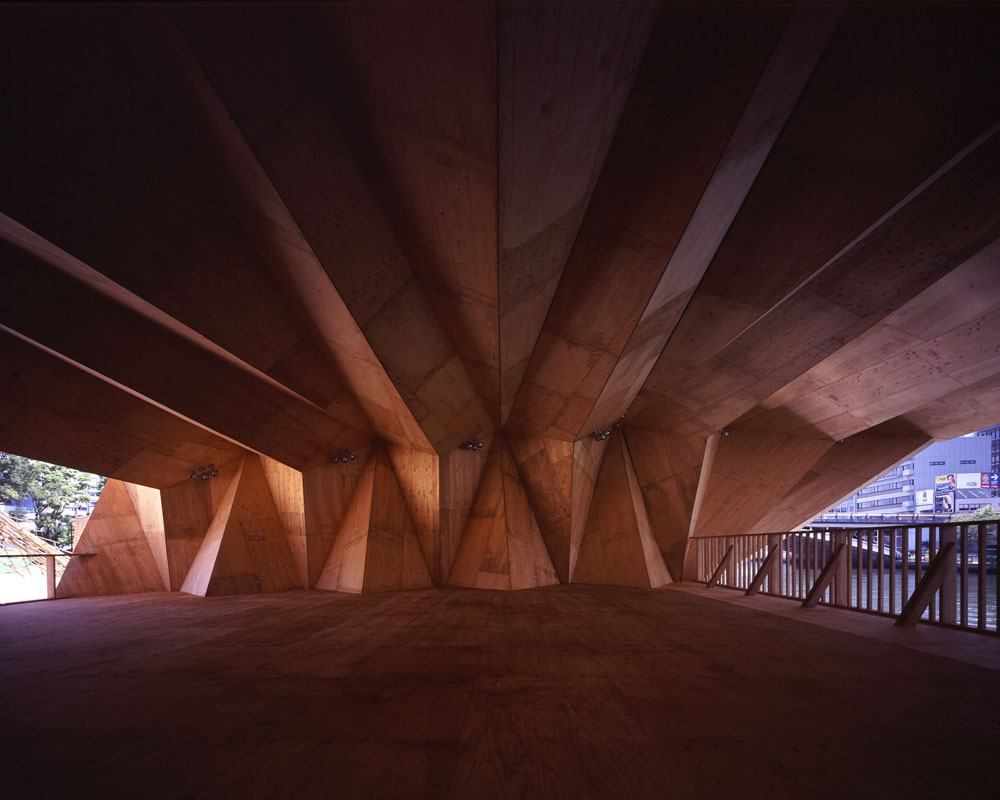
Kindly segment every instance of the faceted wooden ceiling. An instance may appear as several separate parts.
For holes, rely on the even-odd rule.
[[[0,321],[0,447],[159,488],[183,481],[192,465],[233,461],[251,450],[303,471],[335,451],[383,442],[443,458],[473,435],[488,440],[502,429],[503,469],[513,456],[543,533],[547,507],[565,528],[554,567],[562,576],[587,518],[570,521],[573,491],[557,502],[525,465],[532,452],[574,461],[572,443],[623,420],[650,520],[700,517],[704,533],[727,528],[727,493],[761,494],[758,520],[780,525],[800,517],[819,484],[848,491],[922,443],[1000,420],[1000,16],[996,9],[385,7],[349,5],[292,7],[2,8],[4,92]],[[711,464],[719,480],[699,488],[699,473]]]

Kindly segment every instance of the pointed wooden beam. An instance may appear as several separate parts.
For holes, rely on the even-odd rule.
[[[723,574],[731,575],[735,575],[734,562],[734,551],[735,545],[730,545],[710,579],[706,584],[706,588],[712,588],[718,584],[721,579]]]
[[[900,627],[909,628],[915,626],[933,598],[935,592],[941,588],[949,573],[954,581],[955,565],[954,554],[957,544],[953,539],[945,545],[936,555],[929,568],[924,574],[920,582],[907,602],[895,624]]]
[[[180,116],[192,136],[210,150],[222,190],[246,233],[330,363],[345,379],[377,434],[385,440],[428,450],[432,447],[376,356],[289,209],[203,69],[166,12],[157,15],[155,39],[164,60],[173,67],[187,97],[191,112]]]
[[[801,607],[808,608],[815,607],[823,595],[827,588],[831,586],[835,578],[838,577],[846,562],[847,550],[845,544],[838,544],[803,602]]]
[[[770,577],[771,581],[770,589],[774,593],[774,586],[780,564],[778,559],[782,549],[778,545],[781,537],[771,536],[768,543],[769,552],[763,563],[753,578],[744,595],[749,596],[755,595],[761,588],[765,579]]]
[[[501,422],[505,423],[601,171],[659,10],[650,6],[567,9],[542,5],[502,6],[498,11],[499,304]],[[556,566],[566,580],[566,558]]]
[[[797,9],[791,17],[696,208],[626,346],[595,403],[583,431],[614,422],[626,413],[656,362],[748,194],[842,17],[843,9]]]
[[[352,319],[345,318],[338,302],[337,321],[343,321],[350,345],[359,345],[357,327],[366,343],[359,352],[344,352],[348,364],[340,368],[359,397],[382,391],[382,379],[387,376],[423,435],[410,430],[412,444],[444,454],[492,425],[488,412],[424,289],[345,132],[352,109],[342,95],[347,83],[335,92],[318,87],[315,76],[332,65],[325,61],[312,65],[284,19],[273,9],[256,8],[240,14],[218,7],[208,12],[171,9],[171,16],[225,112],[232,117],[224,122],[237,130],[256,162],[254,176],[267,175],[266,194],[280,196],[279,218],[294,220],[293,235],[296,246],[305,248],[307,256],[294,264],[294,270],[315,279],[328,296],[331,282]],[[403,415],[380,420],[386,429],[409,423]],[[298,279],[293,288],[299,296],[313,287]],[[331,349],[338,345],[337,333],[329,327]],[[277,237],[285,231],[265,217]],[[229,43],[224,51],[217,48],[220,36]],[[370,365],[367,369],[358,363],[358,355]],[[404,444],[398,432],[390,440]],[[378,369],[367,358],[374,353]],[[378,407],[369,412],[378,420]],[[317,261],[326,277],[316,272]],[[328,313],[321,307],[314,314]]]

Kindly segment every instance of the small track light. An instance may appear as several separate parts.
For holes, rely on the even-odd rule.
[[[462,443],[461,447],[469,451],[477,451],[486,445],[478,439],[478,436],[473,436]]]
[[[731,431],[727,428],[725,428],[721,430],[721,435],[724,437],[728,437],[731,435]]]

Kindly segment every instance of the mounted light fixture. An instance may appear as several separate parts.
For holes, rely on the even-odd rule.
[[[193,470],[189,470],[189,479],[194,480],[200,479],[203,480],[208,480],[212,477],[216,477],[219,475],[219,471],[215,467],[213,463],[206,466],[200,466]]]
[[[471,451],[477,451],[486,445],[474,435],[474,436],[466,440],[462,444],[462,448]]]
[[[720,432],[723,437],[728,437],[731,435],[731,431],[727,428],[723,428]]]
[[[346,448],[335,454],[329,456],[329,461],[332,463],[341,463],[345,464],[355,460],[357,457]]]
[[[606,428],[598,428],[593,431],[592,435],[595,441],[603,441],[607,439],[611,434],[611,430]]]

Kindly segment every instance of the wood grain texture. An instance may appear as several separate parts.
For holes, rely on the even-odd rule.
[[[327,561],[315,588],[353,593],[364,593],[428,587],[432,582],[408,509],[385,447],[379,447],[369,460],[359,478]]]
[[[854,435],[834,445],[807,470],[786,495],[774,503],[766,515],[750,528],[747,532],[769,532],[794,530],[822,512],[855,493],[876,478],[887,473],[898,463],[931,443],[932,439],[915,427],[891,421]]]
[[[434,311],[492,419],[499,426],[499,377],[497,235],[497,15],[492,9],[471,7],[458,14],[451,8],[378,9],[332,5],[302,13],[300,40],[329,96],[336,96],[335,114],[368,183]]]
[[[308,588],[310,584],[309,563],[309,544],[306,532],[305,519],[305,508],[302,472],[265,456],[258,456],[273,500],[286,533],[288,543],[299,572],[302,586]]]
[[[559,579],[547,550],[506,439],[501,433],[494,439],[449,577],[449,585],[470,587],[514,590],[558,583]]]
[[[259,458],[249,454],[244,461],[206,593],[212,595],[281,591],[304,586],[288,541],[288,535],[270,491],[269,485]]]
[[[498,14],[499,101],[499,331],[501,424],[506,421],[619,122],[658,10],[652,7],[575,9],[571,14],[554,7],[501,7]]]
[[[947,69],[938,70],[923,57],[948,20],[937,12],[923,15],[902,33],[888,14],[857,9],[848,11],[690,305],[634,405],[633,422],[684,432],[717,430],[829,354],[874,321],[881,306],[883,315],[957,264],[943,260],[988,239],[997,221],[992,166],[980,177],[961,176],[962,162],[923,190],[924,183],[996,122],[1000,109],[996,95],[981,96],[979,88],[1000,81],[996,61],[987,55],[982,44],[996,33],[990,26],[965,25],[938,55],[947,61]],[[969,212],[969,227],[956,235],[948,217]],[[799,331],[791,348],[787,338],[774,336],[775,325]],[[862,82],[873,89],[861,94],[844,89]],[[963,186],[960,198],[947,187],[951,179]],[[866,120],[862,132],[855,121]],[[893,408],[884,420],[900,412]]]
[[[654,535],[672,577],[676,580],[681,580],[690,527],[706,443],[702,437],[669,435],[629,426],[624,434]]]
[[[645,508],[621,431],[616,429],[608,440],[598,475],[573,575],[573,583],[584,583],[652,588],[671,582],[670,574],[653,536]]]
[[[220,8],[217,13],[192,15],[177,11],[173,16],[194,54],[323,267],[430,444],[441,453],[490,425],[489,414],[426,294],[352,148],[344,116],[351,113],[350,104],[315,86],[316,67],[305,61],[304,47],[287,33],[287,25],[274,19],[272,11],[261,9],[236,16]],[[213,45],[216,37],[238,29],[238,45],[221,54]]]
[[[217,465],[220,475],[207,481],[185,479],[160,491],[161,511],[163,516],[170,591],[180,591],[224,501],[242,470],[243,458],[223,465]]]
[[[86,371],[33,344],[0,329],[0,446],[4,451],[160,489],[186,478],[189,470],[201,464],[229,462],[242,456],[243,448]]]
[[[158,591],[165,591],[167,587],[163,577],[162,531],[157,530],[155,516],[144,495],[141,502],[142,517],[134,504],[127,485],[121,481],[109,478],[81,536],[75,552],[96,554],[90,557],[70,559],[56,588],[56,597],[88,596]]]
[[[303,592],[210,599],[165,594],[25,604],[2,608],[0,633],[4,649],[5,758],[15,764],[38,764],[38,741],[76,748],[75,761],[48,759],[45,788],[53,796],[102,797],[110,783],[121,797],[146,797],[153,772],[162,797],[255,797],[262,788],[294,786],[299,797],[327,797],[333,779],[343,797],[457,798],[484,797],[663,798],[665,786],[678,795],[742,797],[751,784],[775,798],[800,797],[804,776],[819,797],[992,797],[994,772],[980,768],[993,757],[1000,707],[997,639],[921,626],[915,637],[900,637],[886,618],[820,608],[809,612],[778,598],[744,598],[737,592],[669,587],[657,592],[570,584],[527,593],[451,589],[365,595]],[[859,666],[872,686],[892,686],[905,698],[929,697],[948,684],[948,704],[859,702]],[[4,785],[13,798],[38,795],[39,776],[29,769],[12,769]],[[798,744],[804,727],[818,738],[814,748]],[[197,709],[198,735],[193,734],[186,708]],[[60,713],[38,713],[40,695]],[[104,759],[107,752],[130,752],[131,759]],[[796,693],[774,692],[775,686],[798,686]]]
[[[786,436],[733,428],[728,436],[720,437],[709,474],[699,478],[707,483],[693,536],[721,536],[748,531],[793,487],[800,477],[834,445],[833,441],[825,438]]]
[[[693,214],[632,334],[583,427],[583,431],[614,423],[625,415],[675,328],[765,162],[843,14],[843,9],[797,9],[781,36]]]
[[[595,487],[604,455],[608,445],[608,440],[597,441],[592,437],[586,437],[573,443],[572,501],[571,506],[569,564],[569,580],[572,581],[581,543],[589,515]]]
[[[247,456],[243,460],[235,476],[226,488],[180,591],[204,596],[279,591],[303,586],[284,526],[270,491],[263,467],[256,456]]]
[[[354,495],[359,478],[372,458],[372,448],[364,448],[354,452],[356,459],[345,464],[328,462],[307,468],[303,472],[303,493],[306,555],[309,572],[309,586],[314,588],[326,565],[332,548]]]
[[[371,348],[240,129],[232,123],[232,118],[188,45],[169,18],[162,14],[155,24],[151,42],[163,60],[178,71],[177,81],[170,87],[184,106],[181,116],[188,126],[187,134],[210,150],[209,169],[246,235],[329,363],[356,397],[374,431],[385,440],[426,448],[431,447]]]
[[[513,432],[505,434],[521,480],[560,581],[566,583],[570,580],[571,517],[574,462],[573,455],[574,443]]]
[[[672,9],[659,15],[613,142],[511,412],[511,421],[537,434],[574,441],[585,433],[584,425],[652,294],[735,128],[786,21],[787,9],[735,14],[727,8],[726,18],[704,9]],[[692,71],[700,76],[697,84],[686,78]],[[669,183],[670,192],[659,191]]]
[[[145,486],[125,483],[126,489],[149,545],[150,550],[163,582],[163,587],[169,587],[170,583],[165,536],[165,531],[160,494],[159,490]]]

